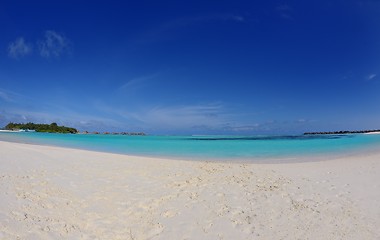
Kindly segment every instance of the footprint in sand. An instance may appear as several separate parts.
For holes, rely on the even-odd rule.
[[[164,211],[161,215],[166,218],[171,218],[177,215],[178,213],[175,211],[169,210],[165,210],[167,211]]]
[[[162,224],[158,223],[156,224],[153,226],[152,225],[152,229],[147,233],[147,238],[151,238],[159,235],[164,230],[164,226]]]

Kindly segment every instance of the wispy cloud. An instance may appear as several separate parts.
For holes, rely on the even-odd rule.
[[[243,16],[239,15],[227,14],[213,14],[209,15],[199,16],[187,17],[179,18],[162,25],[161,27],[164,29],[176,28],[177,27],[186,26],[202,22],[216,22],[229,21],[242,22],[245,20]]]
[[[97,104],[97,109],[103,113],[106,113],[113,118],[125,123],[125,127],[132,129],[140,129],[149,133],[167,133],[206,134],[254,134],[261,133],[263,134],[276,132],[279,133],[283,132],[287,129],[294,132],[299,132],[306,129],[311,125],[311,121],[305,118],[301,118],[296,120],[284,122],[272,121],[265,121],[263,116],[252,117],[252,113],[247,113],[243,114],[235,112],[233,108],[226,106],[219,102],[215,102],[199,104],[180,105],[152,106],[143,106],[138,109],[124,109],[126,107],[110,105],[103,102]]]
[[[1,99],[7,102],[11,102],[12,100],[4,91],[3,93],[0,89],[0,99]]]
[[[280,4],[282,5],[278,5],[276,8],[277,11],[292,11],[293,9],[293,8],[286,4]]]
[[[0,99],[5,101],[7,102],[11,102],[12,100],[10,96],[5,92],[0,89]]]
[[[70,43],[68,39],[65,36],[54,31],[49,30],[45,32],[45,37],[42,41],[38,41],[39,50],[41,56],[45,58],[56,57],[60,57],[61,55],[66,53],[70,51]]]
[[[285,129],[298,130],[308,127],[311,123],[305,118],[301,118],[297,120],[288,122],[279,122],[273,121],[265,122],[265,117],[250,113],[246,113],[236,112],[234,107],[227,106],[220,102],[213,102],[194,104],[146,106],[142,105],[138,108],[134,107],[130,108],[127,104],[122,105],[108,104],[106,100],[98,100],[91,104],[87,104],[85,109],[60,104],[56,102],[47,102],[43,100],[32,100],[27,96],[23,96],[7,90],[0,89],[0,127],[11,121],[18,122],[28,122],[28,121],[45,123],[54,122],[61,124],[75,127],[82,131],[84,130],[93,131],[144,131],[148,133],[164,133],[169,134],[173,133],[200,134],[227,134],[231,133],[242,134],[267,133],[280,132]]]
[[[126,91],[131,91],[136,90],[145,86],[147,83],[149,81],[156,78],[159,74],[160,73],[156,73],[154,74],[148,75],[140,77],[134,78],[126,82],[126,83],[119,87],[119,90]]]
[[[25,98],[22,94],[8,90],[0,88],[0,100],[2,100],[10,103],[13,102],[13,103],[19,101],[25,100]]]
[[[370,80],[374,79],[377,75],[378,74],[370,74],[367,79]]]
[[[245,18],[243,16],[237,15],[231,15],[230,19],[233,20],[240,22],[246,21],[245,20]]]
[[[281,18],[291,20],[295,19],[293,17],[293,13],[294,11],[292,7],[286,4],[281,4],[276,7],[276,10]]]
[[[238,126],[240,125],[234,126],[228,125],[223,128],[221,128],[225,131],[231,132],[229,131],[236,132],[250,132],[258,130],[261,125],[256,123],[257,124],[248,125],[244,125]]]
[[[200,104],[178,105],[154,106],[155,107],[143,106],[138,109],[125,109],[125,107],[118,107],[101,102],[97,102],[96,107],[99,111],[106,113],[115,118],[119,118],[121,122],[125,122],[127,127],[134,129],[141,129],[153,133],[207,133],[236,132],[243,133],[256,130],[260,128],[260,124],[255,123],[251,123],[243,117],[243,123],[240,114],[235,114],[232,109],[225,107],[222,103],[216,102]]]
[[[208,128],[214,128],[224,125],[230,121],[229,117],[224,108],[221,104],[212,104],[194,105],[170,106],[164,107],[158,106],[150,109],[146,109],[141,112],[130,114],[130,116],[138,120],[147,126],[157,129],[168,129],[172,130],[179,129],[186,129],[193,128],[199,126],[204,126]]]
[[[21,38],[18,38],[14,41],[9,44],[8,49],[8,56],[15,59],[19,59],[20,58],[28,55],[32,53],[32,46],[31,44],[26,42],[23,37],[19,37]]]
[[[173,37],[170,33],[175,32],[180,29],[185,29],[193,26],[198,24],[209,23],[216,23],[233,22],[240,23],[245,22],[246,19],[242,15],[226,14],[211,14],[209,15],[205,15],[184,17],[178,18],[172,20],[161,24],[154,28],[150,29],[144,33],[138,40],[138,42],[143,43],[149,43],[161,40],[165,40],[170,39]]]
[[[38,51],[40,55],[45,58],[58,57],[62,55],[70,52],[70,42],[64,35],[48,29],[45,33],[43,40],[37,41]],[[8,56],[11,58],[18,59],[32,54],[33,50],[33,44],[25,41],[24,37],[20,37],[8,44]]]

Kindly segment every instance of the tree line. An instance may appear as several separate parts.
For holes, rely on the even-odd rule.
[[[57,123],[54,122],[50,124],[37,124],[30,122],[23,124],[25,123],[15,123],[11,122],[5,126],[6,131],[7,130],[22,130],[20,129],[27,130],[34,130],[37,132],[59,133],[78,133],[77,129],[69,127],[62,126],[58,126]]]
[[[320,132],[305,132],[304,135],[308,135],[331,134],[350,134],[365,133],[380,132],[380,129],[376,130],[367,130],[351,131],[336,131]]]

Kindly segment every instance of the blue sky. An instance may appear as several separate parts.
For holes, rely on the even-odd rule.
[[[0,127],[10,122],[54,122],[75,127],[82,131],[144,131],[151,134],[243,134],[298,133],[305,131],[369,129],[380,129],[380,1],[371,0],[355,1],[321,1],[122,1],[83,2],[73,1],[1,1],[0,10]]]

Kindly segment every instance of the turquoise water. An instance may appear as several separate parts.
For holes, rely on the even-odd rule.
[[[0,132],[0,141],[6,141],[45,145],[49,145],[108,152],[132,155],[150,156],[200,160],[208,159],[221,160],[234,159],[255,161],[269,159],[287,159],[298,158],[302,156],[314,157],[334,154],[339,155],[348,155],[360,151],[373,151],[380,150],[380,134],[367,135],[361,134],[338,135],[292,136],[136,136],[114,135],[51,134],[49,133],[12,133]]]

